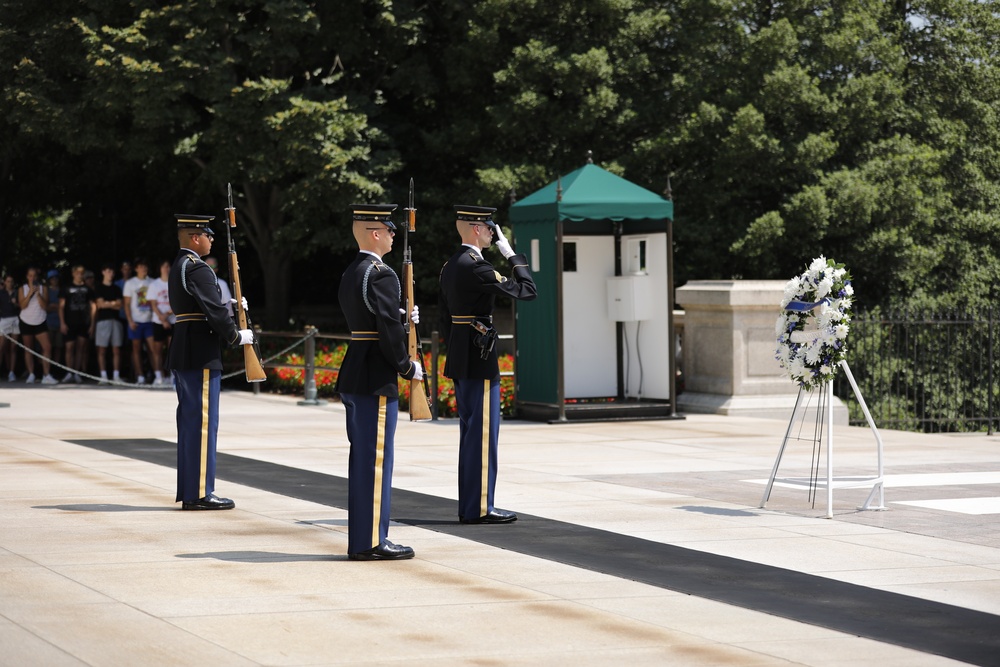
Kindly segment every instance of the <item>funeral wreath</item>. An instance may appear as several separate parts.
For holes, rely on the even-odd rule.
[[[820,256],[812,261],[805,272],[786,283],[781,305],[782,311],[777,320],[775,331],[777,339],[776,359],[792,380],[806,390],[823,385],[834,377],[838,364],[845,359],[854,293],[849,272],[833,260]]]

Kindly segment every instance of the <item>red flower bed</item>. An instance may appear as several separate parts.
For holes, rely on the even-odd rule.
[[[343,343],[331,349],[326,346],[318,347],[315,358],[315,379],[318,397],[332,397],[338,371],[332,369],[338,369],[346,352],[347,344]],[[279,367],[267,369],[268,385],[271,390],[279,393],[304,394],[305,369],[301,368]],[[442,374],[447,356],[442,354],[438,358],[438,394],[436,398],[439,417],[457,417],[457,407],[453,381]],[[510,376],[501,376],[500,390],[501,396],[501,414],[508,416],[512,414],[514,401],[514,378]],[[399,378],[400,411],[405,411],[409,408],[410,382]],[[514,362],[512,355],[506,354],[499,357],[500,373],[513,371]],[[285,356],[284,363],[296,365],[304,365],[304,356],[299,353],[292,353]],[[422,362],[425,369],[430,370],[431,353],[424,353]]]

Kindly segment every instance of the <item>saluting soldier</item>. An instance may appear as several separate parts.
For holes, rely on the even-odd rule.
[[[178,400],[177,417],[177,445],[178,457],[176,501],[181,501],[183,510],[231,510],[236,504],[230,499],[215,496],[216,451],[222,366],[221,343],[234,347],[253,343],[253,331],[239,330],[223,302],[215,274],[201,258],[210,253],[214,235],[209,225],[215,216],[176,214],[180,250],[172,265],[168,281],[170,308],[176,315],[174,338],[169,351],[169,367],[172,371]]]
[[[423,376],[419,361],[409,359],[405,332],[400,316],[401,285],[396,273],[381,260],[391,250],[396,227],[390,218],[396,204],[352,205],[353,231],[360,252],[343,274],[339,290],[339,302],[351,333],[351,340],[339,371],[335,391],[339,393],[346,410],[346,427],[350,444],[349,469],[348,528],[349,534],[348,555],[351,560],[392,560],[413,558],[413,548],[392,543],[387,539],[394,454],[394,440],[398,411],[398,377],[420,380]]]
[[[497,471],[500,416],[500,376],[492,317],[496,295],[504,295],[519,300],[532,301],[537,294],[526,257],[515,253],[492,216],[496,208],[460,205],[456,207],[456,227],[464,245],[442,267],[440,278],[442,296],[440,303],[441,324],[448,350],[444,374],[454,381],[460,424],[458,476],[459,492],[459,518],[462,523],[508,523],[517,520],[516,513],[496,508],[494,502]],[[509,263],[511,277],[503,277],[483,255],[482,251],[493,243],[495,234],[497,247]]]

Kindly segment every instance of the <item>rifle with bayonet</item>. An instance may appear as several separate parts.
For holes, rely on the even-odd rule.
[[[409,232],[415,232],[414,183],[411,177],[409,185],[409,206],[405,209],[407,216],[404,226],[403,270],[402,274],[403,288],[403,308],[405,315],[405,327],[408,338],[408,353],[410,358],[419,360],[423,369],[423,380],[410,380],[409,412],[411,421],[428,420],[432,418],[428,397],[427,380],[429,370],[423,362],[422,350],[416,328],[416,324],[412,322],[412,311],[414,307],[414,284],[412,258],[412,250],[409,246],[408,239]]]
[[[229,207],[225,209],[228,215],[227,233],[230,277],[235,304],[238,325],[239,329],[253,329],[247,312],[243,305],[243,299],[238,260],[231,229],[236,227],[236,215],[231,184],[227,184]],[[260,382],[266,380],[266,375],[262,365],[261,354],[255,332],[253,345],[243,345],[246,378],[248,382]]]

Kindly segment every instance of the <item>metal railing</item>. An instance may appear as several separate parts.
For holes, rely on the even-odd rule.
[[[337,343],[348,342],[352,337],[348,334],[322,334],[313,326],[307,325],[302,332],[257,331],[258,338],[298,338],[297,342],[264,359],[261,365],[266,369],[299,369],[304,371],[303,386],[304,397],[298,405],[320,405],[325,402],[318,398],[318,390],[315,379],[317,371],[339,372],[340,366],[316,365],[316,339],[332,340]],[[421,341],[422,351],[430,351],[431,365],[425,371],[428,375],[432,419],[436,420],[440,417],[437,401],[440,346],[438,332],[432,330],[429,341]],[[291,353],[299,344],[303,345],[303,364],[296,364],[278,359]],[[254,394],[260,394],[262,383],[252,383]],[[515,371],[501,371],[501,377],[515,377]],[[500,334],[498,340],[511,340],[515,337],[510,334]],[[238,374],[243,371],[237,371],[233,375]]]
[[[985,431],[991,435],[999,417],[996,413],[996,374],[995,333],[998,313],[991,311],[934,313],[873,311],[856,315],[852,322],[847,359],[877,423],[882,427],[927,432],[954,432]],[[837,377],[834,393],[848,404],[851,424],[864,425],[864,417],[845,378]]]

